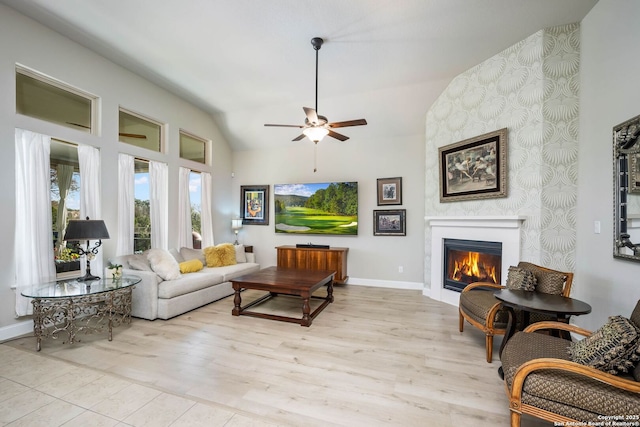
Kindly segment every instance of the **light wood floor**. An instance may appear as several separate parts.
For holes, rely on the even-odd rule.
[[[10,389],[47,394],[59,405],[72,405],[85,422],[73,417],[40,425],[165,425],[174,427],[200,424],[211,426],[272,425],[295,426],[509,426],[509,412],[503,384],[498,375],[499,360],[495,354],[492,365],[485,362],[484,335],[467,324],[464,333],[458,333],[458,308],[426,298],[418,291],[348,286],[335,287],[335,300],[315,320],[311,327],[244,316],[232,317],[233,298],[228,298],[166,321],[133,319],[131,324],[115,329],[112,343],[101,335],[81,336],[82,342],[71,345],[52,340],[44,340],[41,353],[35,353],[35,339],[29,335],[0,345],[0,425],[35,425],[33,419],[46,420],[39,408],[23,410],[19,417],[9,415],[17,392],[6,392]],[[267,303],[274,312],[299,312],[300,301],[287,297],[279,297]],[[91,387],[91,378],[118,384],[108,392]],[[552,425],[526,416],[522,427],[535,427]],[[89,415],[102,414],[115,423],[88,422]],[[257,291],[245,291],[243,302],[261,294]],[[78,371],[87,376],[83,381],[77,380]],[[24,375],[25,364],[33,374]],[[171,412],[165,418],[157,414]]]

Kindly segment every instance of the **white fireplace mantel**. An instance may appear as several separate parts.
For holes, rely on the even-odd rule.
[[[425,217],[426,225],[431,228],[431,278],[430,289],[428,293],[431,298],[457,306],[459,301],[459,292],[451,291],[443,288],[443,268],[444,256],[443,251],[444,239],[461,239],[498,242],[502,242],[502,270],[501,274],[502,280],[506,280],[509,266],[517,264],[520,260],[521,249],[520,245],[521,235],[520,230],[523,222],[527,220],[525,216],[441,216],[437,217]]]
[[[521,224],[527,218],[524,216],[440,216],[436,217],[424,217],[431,227],[463,227],[486,228],[520,228]]]

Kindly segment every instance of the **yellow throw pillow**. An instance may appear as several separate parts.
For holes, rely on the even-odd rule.
[[[229,243],[226,243],[215,246],[208,247],[204,249],[205,259],[206,259],[207,267],[219,267],[231,265],[236,265],[236,257],[234,245]]]
[[[179,263],[180,271],[180,272],[184,274],[186,273],[190,273],[199,271],[203,269],[203,263],[198,259],[192,259],[194,260],[185,261],[181,263]]]

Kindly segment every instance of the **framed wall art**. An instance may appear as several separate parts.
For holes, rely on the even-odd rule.
[[[499,130],[472,138],[439,148],[439,168],[440,202],[447,202],[507,197],[507,127]]]
[[[241,208],[240,206],[242,222],[245,225],[269,225],[269,185],[259,186],[255,186],[241,186]]]
[[[374,218],[374,236],[406,236],[406,209],[398,209],[396,210],[373,210]]]
[[[378,206],[387,205],[402,205],[402,177],[396,177],[394,178],[381,178],[377,179],[377,202]]]

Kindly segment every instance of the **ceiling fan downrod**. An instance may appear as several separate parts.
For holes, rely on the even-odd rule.
[[[324,42],[323,38],[317,37],[311,38],[311,43],[316,53],[315,86],[315,110],[317,114],[318,108],[318,60],[319,56],[318,52]]]

